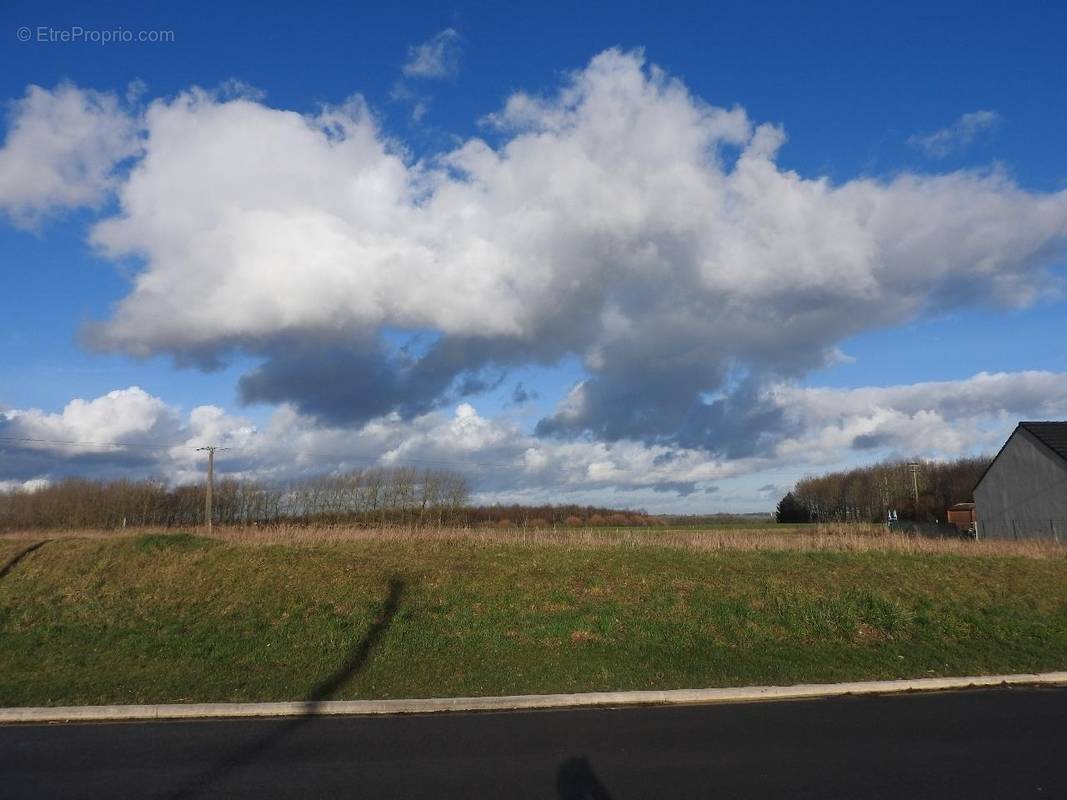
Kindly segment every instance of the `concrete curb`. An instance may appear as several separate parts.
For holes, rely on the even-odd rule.
[[[1050,686],[1067,685],[1067,672],[917,679],[781,686],[507,696],[348,701],[132,705],[0,708],[0,724],[87,721],[129,721],[189,719],[418,714],[450,712],[499,711],[645,705],[715,704],[896,693],[1008,686]]]

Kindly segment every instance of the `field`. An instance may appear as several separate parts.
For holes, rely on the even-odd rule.
[[[1067,667],[1067,547],[1044,543],[1000,543],[904,539],[873,528],[775,528],[764,529],[449,530],[445,529],[221,528],[212,539],[187,533],[85,531],[75,535],[12,534],[0,539],[0,705],[413,697],[769,684],[1062,669]]]

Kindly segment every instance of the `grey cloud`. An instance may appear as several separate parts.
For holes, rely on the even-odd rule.
[[[893,442],[893,435],[886,433],[876,433],[874,434],[864,434],[854,437],[851,444],[852,448],[858,450],[870,450],[890,446]]]
[[[653,460],[654,466],[665,466],[676,460],[678,457],[676,453],[671,449],[656,456]]]
[[[444,393],[462,369],[445,363],[431,355],[438,352],[435,345],[429,355],[417,359],[404,352],[392,353],[378,340],[357,340],[346,344],[300,338],[271,343],[265,363],[240,378],[238,388],[242,403],[291,403],[303,413],[333,422],[355,425],[396,410],[407,418],[430,411],[445,402]]]
[[[515,384],[511,397],[512,404],[517,405],[522,405],[539,397],[539,393],[534,389],[526,387],[523,381],[520,381]]]
[[[771,454],[780,438],[798,433],[800,424],[790,419],[783,408],[761,392],[760,382],[754,379],[747,380],[724,395],[709,402],[702,398],[704,387],[724,385],[725,378],[715,378],[683,369],[651,373],[636,370],[623,376],[598,377],[585,381],[576,391],[563,410],[539,422],[536,431],[539,436],[566,437],[589,433],[596,440],[613,441],[637,439],[645,442],[718,453],[729,460]],[[657,457],[669,464],[670,453]]]
[[[68,477],[141,477],[154,474],[159,470],[160,453],[134,449],[112,448],[83,453],[46,451],[39,448],[16,447],[2,446],[0,450],[0,474],[10,479],[24,481],[45,476],[52,480]]]
[[[463,398],[497,389],[507,377],[506,364],[511,355],[506,344],[500,341],[442,337],[429,344],[421,356],[405,345],[394,352],[379,339],[357,338],[345,343],[311,337],[294,337],[262,345],[265,362],[239,379],[239,396],[243,403],[290,403],[302,412],[333,424],[357,425],[393,412],[408,420]]]
[[[797,434],[802,426],[789,419],[785,409],[776,404],[761,391],[761,384],[754,380],[747,380],[726,396],[707,403],[698,403],[690,412],[677,437],[678,444],[689,449],[700,449],[720,453],[731,460],[772,454],[779,440],[787,436]]]
[[[700,485],[695,482],[691,482],[666,481],[651,485],[650,487],[635,487],[635,489],[646,488],[651,488],[653,492],[662,493],[672,493],[684,498],[699,492],[705,495],[712,495],[719,492],[719,487],[711,485]]]
[[[47,476],[52,479],[81,476],[112,477],[141,476],[154,473],[158,468],[163,451],[134,445],[128,448],[104,447],[85,447],[79,448],[63,445],[9,441],[8,438],[41,438],[40,432],[27,429],[16,420],[8,420],[0,416],[0,479],[20,482]]]

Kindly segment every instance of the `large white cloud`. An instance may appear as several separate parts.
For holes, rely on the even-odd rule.
[[[753,123],[742,109],[714,108],[633,52],[606,51],[569,77],[557,94],[537,97],[518,93],[486,121],[494,132],[436,157],[414,161],[381,130],[360,100],[310,116],[274,109],[250,97],[226,99],[197,89],[148,105],[143,155],[118,190],[120,213],[97,224],[91,238],[106,255],[143,261],[130,292],[88,337],[96,347],[142,355],[164,353],[207,365],[237,349],[264,359],[240,384],[244,399],[287,404],[327,422],[358,426],[396,410],[409,420],[485,386],[484,372],[579,355],[590,375],[538,432],[567,439],[589,433],[600,442],[635,440],[738,457],[758,456],[793,431],[786,410],[767,399],[769,388],[827,362],[845,336],[960,305],[1030,303],[1054,282],[1050,269],[1062,262],[1067,228],[1067,193],[1028,192],[999,172],[861,178],[839,184],[781,169],[775,158],[786,137],[779,126]],[[427,332],[425,353],[390,349],[377,338],[382,328]]]

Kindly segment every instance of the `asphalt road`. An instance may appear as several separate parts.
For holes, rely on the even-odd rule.
[[[367,718],[11,726],[0,727],[0,794],[1,798],[160,797],[291,798],[553,798],[598,800],[632,798],[969,798],[1067,797],[1067,689],[1012,689],[1006,690],[732,705]]]

